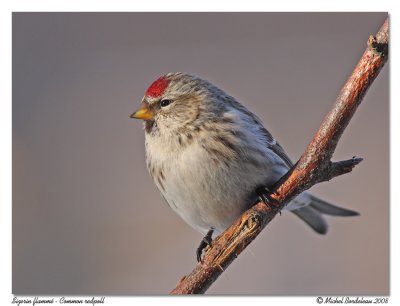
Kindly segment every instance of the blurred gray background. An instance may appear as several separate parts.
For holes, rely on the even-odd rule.
[[[190,72],[209,80],[235,97],[257,114],[294,160],[300,156],[364,50],[369,35],[377,32],[387,13],[13,13],[13,294],[109,295],[114,294],[167,294],[183,275],[189,273],[196,263],[195,251],[202,237],[170,210],[151,181],[145,166],[142,123],[129,118],[152,81],[162,74],[172,71]],[[351,173],[314,187],[312,191],[328,201],[359,211],[362,216],[351,218],[329,218],[330,230],[326,236],[317,235],[292,214],[284,213],[276,218],[212,286],[208,294],[345,295],[384,295],[389,293],[389,69],[388,64],[375,81],[341,140],[334,156],[335,161],[358,155],[366,160]]]

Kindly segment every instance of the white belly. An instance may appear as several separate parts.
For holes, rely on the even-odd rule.
[[[154,181],[171,208],[194,228],[204,234],[212,227],[217,233],[221,232],[234,222],[255,200],[255,189],[261,185],[265,185],[268,181],[273,182],[279,178],[282,173],[274,173],[269,166],[271,162],[266,159],[264,166],[260,167],[242,160],[230,161],[229,167],[212,159],[200,146],[193,144],[183,151],[180,156],[170,155],[162,161],[164,178],[161,182],[153,175]]]

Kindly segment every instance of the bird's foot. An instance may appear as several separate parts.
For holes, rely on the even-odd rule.
[[[281,210],[282,208],[278,202],[273,198],[270,195],[274,193],[267,187],[258,187],[256,191],[258,198],[259,201],[263,202],[269,206],[272,210],[272,211],[277,212],[281,215]]]
[[[214,229],[211,228],[203,238],[199,246],[196,251],[197,260],[198,262],[202,262],[202,253],[204,249],[208,246],[211,246],[212,240],[212,236]]]

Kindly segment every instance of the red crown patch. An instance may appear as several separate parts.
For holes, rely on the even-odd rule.
[[[158,97],[162,95],[167,87],[168,87],[170,81],[165,77],[161,77],[152,83],[145,93],[146,96],[154,97]]]

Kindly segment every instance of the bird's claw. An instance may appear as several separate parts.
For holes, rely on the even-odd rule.
[[[281,209],[282,209],[278,202],[273,198],[270,195],[274,193],[267,187],[261,187],[257,189],[256,192],[258,196],[258,200],[265,203],[266,204],[275,212],[279,212],[280,216],[281,214]]]
[[[199,246],[196,251],[197,260],[198,262],[202,262],[202,253],[204,249],[208,246],[211,246],[212,240],[212,236],[214,229],[210,229],[201,241]]]

